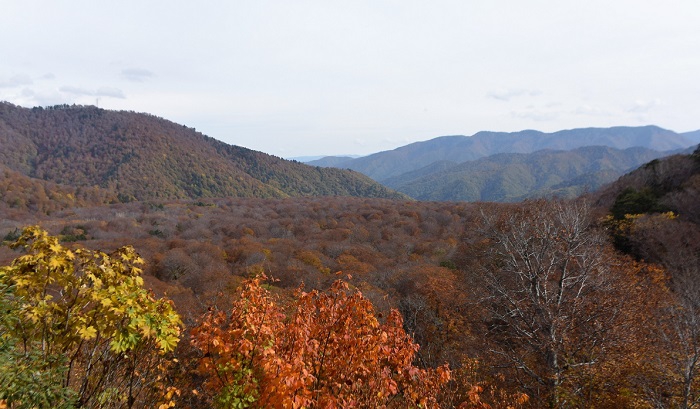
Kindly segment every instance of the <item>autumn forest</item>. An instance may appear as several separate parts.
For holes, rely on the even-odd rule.
[[[414,201],[353,171],[325,170],[233,148],[172,127],[179,137],[167,139],[171,125],[158,118],[96,110],[28,110],[2,105],[0,166],[0,277],[0,408],[691,408],[700,406],[700,151],[654,160],[596,191],[572,199],[544,198],[512,203]],[[54,152],[66,141],[87,141],[94,128],[112,136],[88,149],[67,143],[59,155]],[[133,137],[163,140],[154,159]],[[198,148],[211,158],[194,168]],[[60,127],[52,142],[44,137],[50,127]],[[44,118],[43,127],[31,128],[36,118]]]

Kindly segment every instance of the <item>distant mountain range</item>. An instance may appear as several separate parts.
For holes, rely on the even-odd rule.
[[[340,163],[361,157],[363,155],[353,155],[331,156],[310,156],[290,157],[286,159],[291,160],[309,164],[311,162],[315,162],[311,165],[318,166],[323,166],[326,164],[331,167],[333,164]]]
[[[420,200],[517,201],[525,198],[552,195],[570,197],[598,187],[650,160],[667,155],[700,142],[700,131],[680,134],[654,126],[637,127],[587,128],[547,133],[530,130],[512,133],[480,132],[472,136],[444,136],[355,159],[344,160],[337,157],[329,157],[308,163],[320,166],[332,166],[360,171],[385,185]]]
[[[347,163],[359,157],[343,156],[327,156],[321,158],[310,161],[304,162],[310,165],[324,167],[337,167],[341,168]]]
[[[305,165],[241,147],[229,145],[201,134],[195,130],[149,114],[106,110],[88,106],[61,106],[27,109],[8,103],[0,103],[0,163],[4,169],[16,172],[35,180],[42,180],[66,187],[98,188],[114,194],[121,201],[160,199],[189,199],[207,197],[262,197],[279,198],[297,196],[351,196],[393,198],[407,198],[358,172]]]
[[[645,148],[630,148],[623,150],[601,146],[590,146],[567,151],[543,150],[528,154],[506,153],[493,155],[473,161],[469,161],[459,164],[439,162],[426,168],[385,180],[386,185],[420,200],[451,201],[449,200],[512,202],[534,197],[552,196],[567,197],[574,197],[586,191],[594,190],[642,164],[663,156],[663,153]]]
[[[546,133],[530,130],[510,133],[482,131],[472,136],[444,136],[421,142],[414,143],[394,149],[334,164],[336,167],[352,169],[367,175],[380,182],[407,172],[419,169],[439,161],[448,161],[460,163],[500,153],[530,153],[544,149],[569,150],[587,146],[606,146],[619,149],[634,147],[643,147],[659,151],[665,151],[686,148],[699,142],[694,141],[700,137],[700,131],[681,134],[655,126],[637,127],[585,128]],[[307,164],[322,166],[324,158]]]

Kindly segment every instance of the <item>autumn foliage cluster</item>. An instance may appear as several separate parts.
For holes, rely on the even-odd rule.
[[[61,246],[56,238],[35,227],[25,230],[12,247],[24,246],[28,252],[0,271],[0,281],[3,287],[3,306],[9,310],[0,327],[3,336],[0,404],[11,407],[143,407],[152,404],[164,409],[174,405],[173,397],[182,393],[163,378],[176,360],[170,356],[179,339],[181,321],[167,300],[154,298],[142,288],[141,259],[129,248],[121,248],[111,255],[79,248],[73,251]],[[450,378],[449,368],[421,369],[413,365],[418,346],[404,330],[400,314],[394,309],[384,323],[380,323],[370,301],[341,281],[336,281],[326,293],[297,291],[290,305],[279,304],[261,282],[262,277],[244,281],[238,300],[234,302],[229,316],[219,311],[208,313],[192,331],[191,345],[202,354],[194,374],[205,376],[202,388],[216,406],[228,408],[257,407],[303,408],[308,407],[437,407],[437,394]],[[9,366],[25,362],[33,380],[11,372]]]
[[[9,266],[0,268],[0,287],[2,294],[3,316],[0,327],[0,401],[11,407],[27,408],[40,407],[132,407],[155,404],[166,396],[168,387],[163,378],[170,363],[165,355],[176,347],[180,336],[181,322],[171,303],[164,299],[157,299],[143,288],[140,265],[144,262],[131,247],[120,248],[111,254],[79,248],[71,250],[59,244],[58,239],[35,227],[29,227],[11,246],[25,248],[27,253],[19,257]]]
[[[316,407],[332,408],[363,407],[437,407],[437,392],[449,379],[449,370],[445,367],[434,369],[420,369],[413,365],[418,346],[404,331],[400,314],[394,309],[381,325],[377,318],[372,304],[357,291],[350,291],[346,283],[337,280],[326,293],[298,291],[286,314],[261,285],[260,278],[246,282],[228,317],[223,312],[211,312],[193,332],[193,345],[205,355],[198,370],[209,376],[204,388],[217,392],[216,401],[227,407],[286,407],[293,408]]]

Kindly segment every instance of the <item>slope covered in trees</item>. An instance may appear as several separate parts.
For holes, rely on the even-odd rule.
[[[71,106],[28,109],[0,102],[0,164],[29,177],[81,188],[96,186],[114,193],[120,201],[212,197],[259,197],[328,196],[332,195],[397,198],[402,196],[355,172],[314,167],[282,159],[244,148],[225,144],[191,129],[151,115],[103,110],[95,107]]]
[[[656,330],[662,335],[659,340],[659,355],[652,361],[665,365],[673,378],[659,378],[650,396],[656,407],[694,407],[700,403],[700,388],[697,377],[700,366],[697,358],[700,354],[700,256],[700,146],[691,154],[673,156],[653,161],[622,177],[614,183],[592,195],[599,205],[611,210],[605,224],[609,230],[616,248],[638,259],[663,267],[667,275],[671,301],[658,311],[665,323]],[[678,391],[676,396],[668,396],[667,391],[674,388]]]
[[[510,153],[498,154],[484,158],[459,164],[437,162],[423,169],[384,180],[386,185],[419,200],[436,200],[443,201],[456,200],[509,202],[538,197],[555,196],[573,198],[585,192],[594,190],[605,184],[613,181],[625,172],[651,160],[663,156],[665,153],[643,148],[630,148],[623,150],[601,146],[590,146],[567,151],[545,150],[527,154]]]
[[[633,214],[652,213],[661,208],[672,211],[695,223],[700,223],[700,145],[690,154],[681,154],[651,161],[630,173],[623,176],[614,182],[592,195],[600,206],[612,208],[617,217],[621,218],[626,214]],[[645,200],[649,201],[646,205],[642,204]]]
[[[19,172],[10,169],[0,164],[0,208],[8,215],[12,212],[22,213],[27,211],[48,214],[55,211],[75,207],[80,207],[100,205],[117,202],[117,193],[94,186],[90,187],[78,187],[59,184],[29,177]]]

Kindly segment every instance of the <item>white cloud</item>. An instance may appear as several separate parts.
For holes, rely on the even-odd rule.
[[[529,96],[533,97],[536,96],[541,95],[541,91],[536,90],[520,89],[498,89],[488,93],[487,97],[495,99],[502,101],[509,101],[514,98],[524,96]]]
[[[599,106],[591,105],[587,104],[583,104],[575,108],[572,113],[576,115],[591,116],[611,116],[615,114],[606,109]]]
[[[647,113],[655,109],[664,105],[663,101],[657,98],[655,99],[647,100],[641,99],[635,100],[633,104],[627,111],[633,113]]]
[[[126,98],[122,90],[116,88],[110,87],[100,87],[95,91],[94,96],[103,97],[109,97],[122,99]]]
[[[95,90],[72,86],[62,86],[58,89],[60,92],[79,96],[109,97],[122,99],[126,98],[122,90],[116,88],[108,87],[101,87]]]
[[[143,82],[153,77],[154,73],[148,70],[137,68],[129,68],[121,71],[121,76],[126,79],[133,82]]]
[[[29,75],[23,74],[15,75],[7,79],[0,79],[0,88],[11,88],[29,85],[34,84],[32,79]]]
[[[63,93],[67,93],[77,95],[83,95],[90,96],[95,95],[93,91],[82,88],[71,86],[61,86],[58,90]]]
[[[522,110],[511,111],[511,115],[516,118],[530,120],[538,122],[546,122],[555,120],[560,117],[560,112],[552,110],[530,107]]]

